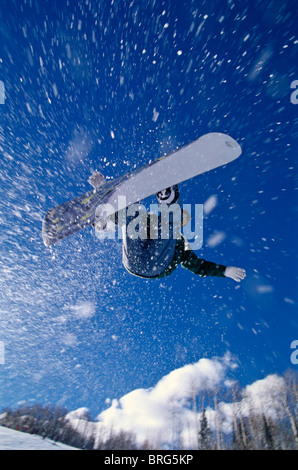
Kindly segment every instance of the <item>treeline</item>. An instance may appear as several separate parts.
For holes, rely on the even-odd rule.
[[[39,404],[31,406],[24,405],[17,409],[5,409],[0,416],[0,425],[12,429],[31,434],[38,435],[51,440],[72,446],[76,448],[89,450],[94,448],[94,439],[89,436],[84,436],[73,428],[66,417],[67,415],[67,410],[61,407],[43,406]]]
[[[192,400],[179,410],[176,408],[170,415],[168,423],[169,432],[167,442],[158,442],[153,438],[154,444],[149,440],[141,444],[137,442],[137,437],[133,432],[123,431],[117,432],[112,429],[102,435],[102,431],[86,412],[81,418],[70,419],[66,408],[37,405],[31,406],[23,406],[14,410],[6,408],[0,416],[0,425],[24,432],[37,435],[72,446],[79,449],[94,450],[131,450],[146,449],[150,450],[167,449],[183,450],[187,449],[210,450],[298,450],[298,402],[297,377],[295,373],[286,373],[280,382],[280,386],[266,392],[261,404],[249,399],[236,386],[229,389],[229,395],[224,397],[221,390],[215,390],[211,393],[197,395],[194,391]],[[187,411],[188,421],[186,422],[185,408]],[[150,436],[150,428],[147,435]]]
[[[265,393],[259,394],[247,393],[247,390],[240,390],[237,384],[227,390],[215,390],[200,397],[193,395],[192,405],[190,402],[188,407],[192,409],[196,424],[194,429],[192,425],[193,448],[211,450],[298,450],[298,401],[297,374],[293,371],[287,371],[283,377],[275,375],[280,379],[278,386],[276,381]],[[177,428],[182,426],[178,419]],[[175,433],[178,441],[180,433]]]
[[[60,407],[50,407],[37,404],[32,406],[22,406],[17,409],[5,409],[0,416],[0,426],[5,427],[27,433],[41,436],[45,438],[71,446],[78,449],[87,450],[137,450],[138,448],[134,434],[121,431],[117,433],[111,431],[106,439],[98,439],[95,432],[92,432],[93,422],[86,420],[86,415],[80,424],[80,431],[74,428],[74,427],[67,418],[68,411],[64,408]]]

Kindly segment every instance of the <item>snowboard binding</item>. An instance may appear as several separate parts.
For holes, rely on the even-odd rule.
[[[106,180],[103,174],[97,171],[96,171],[89,177],[88,181],[96,190],[98,189],[105,184],[106,184]]]
[[[175,185],[158,192],[156,194],[157,199],[160,204],[169,204],[167,205],[174,204],[179,198],[179,192],[178,185]]]

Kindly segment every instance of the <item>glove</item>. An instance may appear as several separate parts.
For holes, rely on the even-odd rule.
[[[235,267],[226,267],[224,274],[225,276],[230,278],[237,282],[239,282],[245,278],[246,276],[246,272],[244,269]]]

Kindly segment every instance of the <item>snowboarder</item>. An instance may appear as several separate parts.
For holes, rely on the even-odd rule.
[[[150,228],[155,225],[160,233],[161,227],[161,218],[160,214],[142,213],[147,230],[147,237],[143,239],[139,237],[129,237],[127,233],[127,227],[135,215],[130,215],[129,208],[125,208],[126,213],[123,219],[117,213],[114,222],[122,227],[123,246],[123,262],[124,266],[129,273],[141,278],[152,279],[162,278],[168,276],[180,265],[193,273],[202,277],[210,276],[227,277],[239,282],[245,278],[246,274],[245,270],[241,268],[230,266],[226,266],[205,260],[197,257],[185,237],[181,234],[177,237],[173,236],[174,231],[173,216],[169,222],[170,236],[164,240],[160,237],[154,238],[150,238]],[[180,206],[178,185],[175,185],[156,194],[159,204],[166,204],[170,207],[176,205]],[[95,171],[87,181],[96,189],[103,183],[103,177],[101,173]],[[98,221],[100,222],[94,226],[98,232],[108,231],[114,228],[111,219]],[[181,211],[181,226],[184,226],[188,221],[190,217],[185,211]],[[125,220],[125,224],[121,225],[120,220]]]
[[[109,220],[109,217],[116,213],[122,214],[133,211],[136,203],[158,193],[166,195],[168,191],[162,188],[170,188],[183,182],[212,170],[226,165],[237,159],[241,154],[241,147],[232,137],[226,134],[211,132],[203,135],[192,142],[168,154],[126,173],[111,181],[106,181],[102,174],[99,178],[99,187],[96,181],[96,189],[77,196],[48,210],[42,221],[42,236],[45,246],[50,247],[90,225],[99,225],[101,220]],[[194,244],[198,250],[197,242],[201,240],[201,228],[196,225],[199,215],[195,216],[196,232]],[[164,213],[168,210],[173,210],[173,206],[168,202],[159,205],[160,211]],[[180,230],[180,223],[178,219],[175,223],[175,236]],[[127,227],[128,231],[135,221],[131,221]],[[98,210],[102,210],[105,205],[104,213],[99,215]],[[181,206],[175,214],[179,213],[181,218]],[[162,224],[161,231],[162,235],[164,224]],[[127,224],[123,223],[118,226],[120,227]],[[187,231],[191,227],[185,227]],[[174,246],[172,242],[171,246],[172,250]],[[127,211],[123,210],[128,207]],[[154,246],[154,242],[150,246]]]

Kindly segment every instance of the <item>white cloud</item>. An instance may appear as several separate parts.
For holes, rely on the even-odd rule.
[[[159,440],[163,441],[169,439],[169,432],[170,424],[173,419],[173,412],[185,417],[185,424],[190,418],[193,422],[192,412],[185,406],[198,391],[210,390],[216,386],[223,383],[229,370],[235,368],[235,363],[228,353],[224,358],[206,359],[200,359],[197,363],[186,365],[167,374],[152,389],[137,389],[127,394],[118,400],[113,400],[112,405],[98,416],[99,426],[99,437],[106,430],[118,431],[122,430],[134,432],[140,442]]]
[[[160,380],[156,386],[151,392],[153,396],[157,397],[159,401],[166,402],[171,399],[181,400],[190,398],[194,391],[205,390],[211,389],[222,381],[224,378],[228,368],[232,367],[232,362],[231,357],[225,356],[225,358],[219,359],[212,359],[202,358],[196,363],[182,367],[171,372]]]
[[[282,394],[285,387],[284,379],[276,374],[272,374],[261,380],[259,380],[246,387],[243,393],[244,397],[241,404],[242,405],[243,413],[247,412],[247,416],[253,408],[254,414],[261,413],[265,413],[273,417],[275,416],[282,406]]]
[[[245,387],[242,393],[242,399],[234,402],[220,402],[218,405],[218,410],[220,415],[222,430],[227,433],[232,431],[233,420],[236,415],[246,417],[254,415],[265,415],[274,419],[280,413],[284,411],[282,399],[282,395],[284,388],[284,379],[276,374],[272,374]],[[207,414],[208,423],[211,428],[216,428],[216,413],[213,408],[208,407]]]

